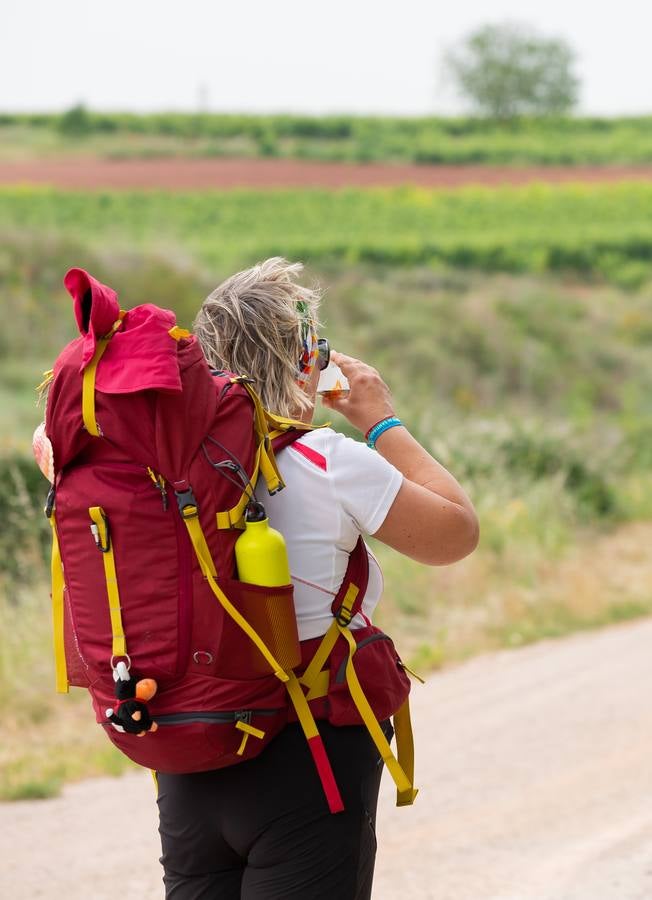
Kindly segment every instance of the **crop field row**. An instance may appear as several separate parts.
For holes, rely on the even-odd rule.
[[[421,264],[507,272],[573,272],[584,276],[605,278],[626,287],[642,285],[652,273],[652,185],[631,183],[617,185],[529,186],[514,188],[471,188],[449,193],[416,188],[346,190],[334,193],[319,190],[202,192],[172,194],[161,192],[100,192],[92,194],[33,188],[0,189],[0,228],[3,232],[75,237],[82,234],[89,249],[107,244],[136,248],[156,246],[161,255],[190,255],[219,272],[275,254],[296,258],[313,265],[331,261],[379,263],[401,266]]]

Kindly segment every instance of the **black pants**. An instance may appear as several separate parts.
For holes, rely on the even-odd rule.
[[[366,900],[370,899],[376,850],[375,815],[383,762],[364,727],[337,728],[320,721],[319,726],[345,806],[344,813],[330,814],[306,741],[298,725],[289,724],[256,759],[225,769],[186,775],[159,775],[159,804],[166,900]],[[392,730],[388,721],[383,726],[389,738]]]

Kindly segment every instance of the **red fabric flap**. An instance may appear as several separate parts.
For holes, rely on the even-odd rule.
[[[114,394],[130,393],[150,389],[181,392],[181,381],[177,356],[177,341],[169,335],[169,330],[175,326],[176,318],[173,312],[150,304],[143,304],[126,313],[120,327],[111,340],[97,368],[95,387],[97,391]],[[83,347],[80,372],[88,365],[95,351],[97,339],[109,333],[119,316],[119,306],[116,292],[99,282],[82,269],[70,269],[63,280],[73,299],[76,321],[83,340]]]

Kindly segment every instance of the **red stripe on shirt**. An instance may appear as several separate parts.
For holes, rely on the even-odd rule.
[[[313,449],[306,446],[296,441],[290,446],[323,471],[327,471],[327,461],[324,456]]]

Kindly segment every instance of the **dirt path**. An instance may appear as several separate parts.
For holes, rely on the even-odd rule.
[[[379,852],[374,900],[578,900],[643,900],[652,896],[652,620],[482,658],[432,677],[414,696],[420,795],[413,809],[395,809],[389,779],[384,779],[379,817]],[[0,896],[20,900],[40,898],[74,900],[158,900],[161,896],[153,791],[150,776],[138,774],[117,780],[103,779],[70,786],[58,800],[0,805]]]
[[[506,184],[584,182],[617,182],[625,180],[652,181],[652,166],[537,167],[437,166],[405,164],[347,164],[278,159],[175,159],[111,161],[84,157],[20,162],[0,162],[0,184],[36,184],[83,190],[116,189],[153,189],[182,190],[201,189],[319,187],[330,189],[358,186],[363,187],[400,185],[410,183],[433,188],[455,188],[473,184],[492,186]]]

